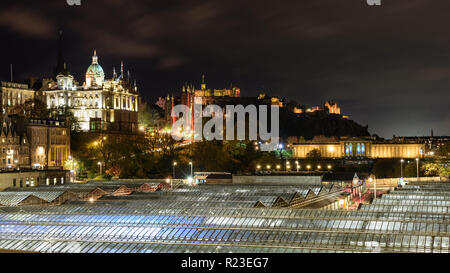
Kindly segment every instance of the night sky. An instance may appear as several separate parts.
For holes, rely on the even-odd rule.
[[[69,70],[81,84],[95,48],[107,78],[112,76],[113,65],[119,72],[120,60],[137,80],[141,95],[152,103],[157,97],[179,92],[184,82],[190,82],[199,87],[201,75],[205,74],[210,88],[228,88],[231,83],[240,87],[242,96],[253,96],[264,92],[311,106],[323,104],[325,100],[336,100],[341,106],[342,112],[360,124],[369,126],[370,133],[391,139],[392,135],[429,135],[432,127],[435,135],[450,135],[450,0],[382,0],[382,7],[369,7],[364,0],[309,0],[277,1],[251,0],[177,1],[81,0],[81,6],[69,6],[65,0],[40,1],[2,0],[0,11],[0,79],[9,80],[9,66],[13,63],[15,80],[23,80],[32,76],[49,77],[56,63],[58,30],[64,31],[64,54]]]

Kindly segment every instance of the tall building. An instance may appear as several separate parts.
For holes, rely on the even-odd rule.
[[[138,121],[139,97],[136,82],[132,83],[129,71],[125,77],[122,61],[120,75],[116,73],[114,67],[111,79],[106,79],[105,74],[95,50],[90,65],[86,68],[85,78],[82,84],[78,83],[68,69],[62,53],[62,33],[60,32],[56,65],[53,72],[53,78],[43,79],[38,86],[34,81],[28,84],[9,82],[1,82],[0,90],[2,98],[0,102],[3,116],[14,115],[25,115],[24,105],[29,102],[33,105],[33,100],[37,99],[45,103],[47,108],[56,113],[64,108],[70,111],[77,118],[79,126],[71,129],[87,132],[112,132],[129,134],[138,132]]]
[[[63,71],[60,71],[56,77],[56,81],[48,81],[44,84],[39,92],[42,100],[44,100],[48,108],[55,110],[66,107],[77,117],[79,128],[74,128],[81,131],[111,131],[129,133],[136,133],[138,129],[138,119],[139,97],[136,85],[131,83],[130,76],[124,77],[123,68],[123,63],[121,66],[121,72],[118,76],[114,69],[113,74],[111,79],[105,79],[105,73],[99,61],[96,51],[94,50],[91,63],[86,71],[84,84],[80,85],[75,81],[65,65]]]
[[[194,105],[204,105],[202,106],[213,104],[221,105],[232,104],[239,104],[240,96],[240,89],[231,85],[229,89],[226,88],[222,89],[213,89],[207,88],[205,77],[205,75],[202,75],[200,89],[196,89],[193,84],[184,84],[181,89],[181,94],[178,96],[170,95],[164,100],[165,106],[160,108],[166,109],[165,110],[166,121],[171,125],[177,120],[171,116],[173,107],[179,104],[186,105],[189,109],[190,114],[188,122],[190,126],[189,130],[194,128]]]

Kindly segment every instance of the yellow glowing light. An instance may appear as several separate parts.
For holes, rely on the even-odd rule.
[[[257,165],[257,169],[260,169],[261,167],[261,165]]]
[[[282,167],[279,165],[277,165],[276,168],[279,169]]]
[[[266,168],[269,169],[272,167],[269,165],[267,165]]]

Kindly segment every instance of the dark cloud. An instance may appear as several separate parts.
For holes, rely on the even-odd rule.
[[[0,12],[0,26],[7,28],[22,35],[40,38],[47,38],[52,35],[55,30],[53,24],[48,19],[44,17],[39,13],[22,6],[17,6],[6,9]]]
[[[311,105],[321,104],[328,99],[338,100],[344,112],[359,123],[368,124],[371,132],[389,137],[393,134],[428,134],[432,126],[436,134],[450,134],[449,102],[450,74],[450,30],[448,26],[448,13],[450,2],[442,0],[382,0],[382,7],[369,7],[364,0],[348,0],[344,1],[326,0],[245,1],[231,0],[152,1],[98,0],[82,1],[81,7],[69,7],[64,0],[38,1],[14,1],[4,0],[0,18],[0,33],[11,44],[2,57],[5,63],[20,62],[22,75],[48,68],[54,63],[55,38],[57,29],[65,29],[66,55],[76,77],[81,81],[92,51],[96,47],[106,72],[122,58],[138,79],[138,83],[145,98],[151,100],[171,92],[178,92],[181,84],[189,80],[198,85],[201,74],[206,73],[209,85],[218,88],[228,86],[231,82],[241,87],[243,95],[253,96],[262,91]],[[30,43],[22,40],[23,35],[30,37]],[[3,77],[7,77],[9,71],[1,69]],[[32,47],[32,53],[23,50]],[[38,40],[43,44],[31,43]]]

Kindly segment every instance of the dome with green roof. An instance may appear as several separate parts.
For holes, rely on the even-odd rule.
[[[105,76],[103,69],[98,63],[98,58],[96,54],[96,51],[94,49],[94,55],[92,58],[92,63],[88,68],[86,72],[86,84],[88,87],[95,86],[101,86],[103,83]]]

